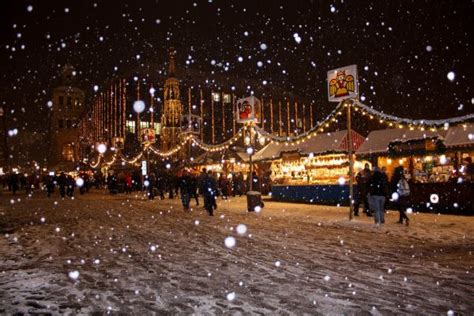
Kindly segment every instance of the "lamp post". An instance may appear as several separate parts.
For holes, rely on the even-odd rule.
[[[3,141],[3,151],[5,163],[5,171],[9,171],[10,166],[9,163],[9,153],[7,135],[7,131],[6,120],[5,111],[3,107],[0,107],[0,115],[2,122],[3,138],[2,143]]]
[[[253,125],[253,121],[247,124],[248,136],[245,136],[244,140],[244,144],[248,146],[246,150],[246,152],[249,156],[249,183],[248,188],[249,186],[249,191],[253,191],[253,164],[254,144],[254,138],[252,134]]]
[[[250,163],[249,170],[250,173],[249,178],[249,191],[253,191],[253,156],[254,150],[251,144],[246,150],[246,151],[249,156],[249,165]]]

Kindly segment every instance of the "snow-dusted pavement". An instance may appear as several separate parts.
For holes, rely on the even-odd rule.
[[[244,197],[219,202],[215,217],[209,217],[200,207],[189,213],[182,212],[178,199],[149,201],[136,194],[111,196],[100,190],[87,195],[63,200],[56,196],[48,199],[42,192],[29,199],[22,193],[13,201],[10,193],[4,191],[0,197],[0,314],[11,314],[17,312],[86,314],[96,312],[112,311],[140,315],[157,313],[194,314],[421,314],[474,313],[474,217],[451,216],[428,214],[412,214],[410,227],[395,224],[399,216],[394,211],[388,214],[385,227],[375,228],[370,218],[363,216],[349,222],[346,208],[267,202],[261,213],[247,213]],[[232,248],[226,248],[225,238],[233,236],[237,244]],[[248,230],[241,236],[237,231],[238,224],[244,224]]]

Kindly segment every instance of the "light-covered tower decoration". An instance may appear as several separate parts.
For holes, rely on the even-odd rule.
[[[161,124],[162,126],[160,138],[160,146],[162,151],[167,151],[174,148],[178,145],[179,139],[181,116],[183,112],[183,107],[180,100],[180,95],[179,80],[175,78],[176,68],[175,58],[176,52],[174,48],[170,48],[169,53],[168,78],[166,79],[164,87],[164,104],[161,119]]]

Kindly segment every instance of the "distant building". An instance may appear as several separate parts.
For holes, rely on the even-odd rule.
[[[53,90],[53,104],[50,125],[50,147],[48,161],[48,168],[53,169],[69,169],[80,160],[79,132],[79,123],[84,113],[84,102],[85,96],[82,90],[74,86],[74,82],[75,72],[73,66],[67,65],[62,68],[62,81],[61,85]]]

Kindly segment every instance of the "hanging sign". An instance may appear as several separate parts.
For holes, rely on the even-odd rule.
[[[237,123],[242,123],[253,122],[257,123],[260,121],[260,117],[261,105],[260,100],[253,96],[237,100],[236,109],[236,119]]]
[[[328,89],[328,102],[339,102],[346,99],[351,98],[357,98],[358,94],[357,69],[357,65],[352,65],[328,71],[327,75]]]
[[[200,134],[201,128],[201,120],[200,116],[191,114],[181,115],[181,132],[186,133]]]
[[[147,175],[147,161],[142,161],[141,164],[141,169],[142,175],[145,175],[143,176]]]
[[[141,143],[146,145],[150,144],[154,144],[156,139],[155,138],[155,130],[151,128],[144,128],[140,130],[140,137]]]

